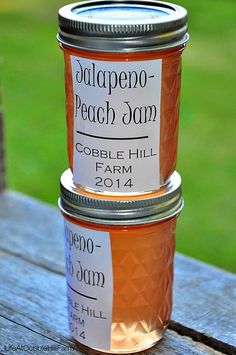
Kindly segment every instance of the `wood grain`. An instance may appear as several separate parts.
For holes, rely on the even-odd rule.
[[[236,352],[236,275],[224,271],[219,269],[186,257],[182,255],[178,255],[176,259],[175,278],[175,292],[173,312],[172,317],[174,321],[171,325],[172,329],[176,330],[182,334],[186,334],[186,332],[196,340],[198,340],[217,348],[223,351]],[[198,333],[194,332],[197,328]]]
[[[6,185],[5,167],[5,163],[4,148],[4,140],[3,123],[3,114],[1,110],[1,101],[0,103],[0,191],[4,189],[5,189]],[[0,99],[1,100],[1,96]]]
[[[99,352],[90,350],[84,346],[80,346],[73,341],[68,333],[66,307],[65,280],[63,276],[47,270],[16,257],[0,251],[0,277],[2,284],[0,291],[0,352],[3,354],[14,354],[12,350],[14,346],[24,346],[49,347],[48,351],[37,350],[26,352],[31,354],[52,353],[52,346],[55,353],[72,354],[99,354]],[[147,351],[139,353],[149,355],[159,354],[163,355],[182,354],[204,355],[205,354],[222,354],[203,344],[198,343],[187,337],[179,335],[173,331],[168,330],[163,340],[159,344]]]
[[[37,332],[33,331],[26,326],[19,324],[4,317],[0,316],[0,331],[1,329],[0,338],[0,354],[8,355],[15,354],[67,354],[78,353],[69,349],[72,347],[53,340],[48,337],[42,335]]]
[[[229,354],[236,352],[235,319],[235,304],[236,276],[213,267],[178,254],[176,256],[173,318],[170,327],[180,334],[190,336],[195,340],[201,342]],[[58,209],[25,196],[18,193],[6,191],[0,195],[0,250],[4,251],[9,258],[15,256],[15,260],[24,261],[33,267],[37,267],[38,276],[33,277],[39,278],[41,271],[53,276],[52,281],[49,276],[45,276],[44,281],[46,293],[39,297],[35,294],[39,307],[35,313],[43,311],[43,306],[40,302],[41,298],[49,298],[47,302],[53,304],[52,299],[54,295],[53,286],[56,281],[56,295],[61,292],[57,288],[61,281],[57,284],[56,279],[65,280],[60,276],[64,274],[63,220]],[[21,281],[19,288],[14,292],[20,297],[24,285],[28,287],[32,284],[33,276],[28,279],[22,285],[23,279],[20,275]],[[62,330],[67,331],[67,326],[64,318],[64,329],[60,324],[60,335],[66,336]],[[22,303],[15,310],[15,317],[22,309]],[[27,297],[32,294],[33,289],[28,289]],[[55,313],[52,306],[49,317]],[[42,315],[48,320],[48,314]],[[28,302],[25,295],[24,301]],[[27,309],[31,308],[30,303]]]
[[[64,274],[64,261],[63,220],[58,209],[45,204],[19,193],[13,192],[5,191],[0,194],[0,248],[31,262],[53,271],[57,273]]]

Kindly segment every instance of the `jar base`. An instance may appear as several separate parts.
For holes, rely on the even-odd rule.
[[[105,350],[100,348],[91,348],[87,346],[84,346],[88,349],[101,352],[101,353],[110,354],[129,354],[138,353],[146,350],[151,348],[157,344],[163,337],[163,332],[162,334],[158,334],[160,335],[152,342],[147,345],[139,346],[141,347],[131,348],[122,348],[124,349],[114,348],[109,350]],[[76,340],[76,342],[84,347],[81,343]]]

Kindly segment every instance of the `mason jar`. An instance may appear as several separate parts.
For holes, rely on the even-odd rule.
[[[180,175],[175,171],[167,182],[165,187],[148,197],[141,196],[135,200],[128,198],[115,199],[111,196],[95,197],[87,193],[81,193],[73,182],[71,170],[67,170],[61,177],[61,196],[59,200],[59,205],[64,217],[65,229],[65,254],[69,327],[73,338],[80,343],[93,349],[110,353],[129,353],[141,351],[154,345],[162,338],[170,320],[172,305],[172,293],[174,262],[176,221],[183,206]]]
[[[66,5],[59,10],[59,32],[57,37],[64,52],[68,156],[74,183],[83,189],[99,194],[134,195],[149,193],[157,190],[165,184],[175,169],[177,154],[180,95],[181,56],[188,38],[187,29],[187,11],[182,7],[174,4],[149,0],[95,0]]]

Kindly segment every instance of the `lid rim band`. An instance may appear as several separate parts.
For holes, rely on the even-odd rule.
[[[67,5],[61,8],[58,13],[59,31],[57,38],[60,43],[76,48],[83,49],[103,51],[135,51],[153,49],[159,50],[165,48],[171,48],[186,43],[188,39],[187,28],[187,11],[182,7],[174,4],[150,0],[131,0],[127,1],[121,0],[113,0],[109,1],[105,0],[97,0],[93,1],[88,1],[80,3]],[[166,16],[162,16],[143,20],[135,20],[135,16],[130,22],[126,21],[111,20],[108,16],[102,19],[91,18],[80,15],[79,9],[96,7],[99,11],[99,6],[107,4],[116,8],[117,5],[135,7],[141,5],[145,8],[153,7],[154,9],[165,8],[170,12]],[[78,9],[78,13],[74,13],[74,9]]]
[[[176,172],[174,172],[163,189],[163,193],[158,192],[151,197],[144,195],[140,195],[138,199],[133,198],[131,199],[116,199],[115,196],[109,198],[105,195],[93,197],[88,196],[79,190],[73,183],[72,173],[69,168],[62,174],[60,187],[61,189],[61,196],[59,200],[59,205],[63,213],[76,218],[89,221],[95,223],[105,224],[120,225],[125,224],[129,225],[156,222],[170,218],[180,212],[183,206],[183,200],[181,190],[181,180],[180,175]]]
[[[141,225],[161,222],[170,219],[179,215],[184,206],[184,201],[182,197],[179,201],[178,205],[167,211],[170,213],[166,214],[164,213],[156,215],[154,214],[136,218],[118,219],[120,218],[114,219],[104,219],[99,217],[93,217],[81,214],[77,214],[73,209],[71,209],[64,205],[61,198],[59,198],[58,202],[61,212],[65,214],[66,216],[86,222],[96,224],[116,226],[126,226]]]

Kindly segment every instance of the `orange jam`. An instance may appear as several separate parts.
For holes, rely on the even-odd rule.
[[[88,223],[68,217],[64,213],[64,217],[77,226],[81,226],[91,230],[100,231],[107,231],[110,236],[112,260],[113,282],[114,281],[111,329],[110,334],[110,349],[98,349],[96,350],[118,353],[129,353],[135,351],[139,351],[153,346],[156,342],[162,338],[170,320],[172,305],[172,294],[175,241],[175,237],[176,217],[162,222],[145,225],[129,226],[105,226],[97,224]],[[73,316],[69,312],[69,323],[73,322]]]
[[[164,185],[169,176],[174,172],[176,166],[178,142],[178,131],[179,119],[180,97],[181,71],[181,56],[184,46],[179,47],[171,50],[148,52],[134,53],[108,53],[80,50],[63,45],[60,45],[64,52],[65,66],[65,80],[66,102],[67,139],[68,153],[69,162],[71,170],[80,169],[79,165],[75,168],[73,164],[74,140],[74,93],[72,81],[71,62],[70,57],[71,55],[110,62],[145,61],[153,59],[162,59],[161,107],[160,122],[160,140],[159,155],[155,158],[160,161],[155,163],[160,166],[160,185]],[[160,187],[156,185],[156,189]],[[139,193],[139,191],[134,192]]]

